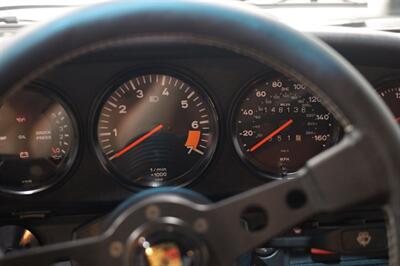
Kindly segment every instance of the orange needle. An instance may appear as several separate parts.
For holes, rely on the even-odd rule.
[[[278,128],[272,132],[260,141],[254,145],[254,146],[250,148],[250,152],[254,152],[256,150],[279,133],[290,125],[294,122],[292,119],[290,119]]]
[[[161,124],[159,125],[148,132],[144,135],[139,138],[126,147],[109,158],[111,160],[112,160],[121,156],[142,142],[150,137],[163,128],[163,125]]]

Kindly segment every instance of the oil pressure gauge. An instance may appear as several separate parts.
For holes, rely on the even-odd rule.
[[[156,187],[166,185],[179,185],[187,182],[200,174],[208,164],[215,150],[218,134],[217,116],[214,106],[204,90],[193,83],[174,76],[165,74],[152,73],[148,74],[133,76],[114,87],[110,93],[104,98],[97,113],[95,138],[96,142],[96,149],[100,159],[108,170],[129,186],[135,186]]]
[[[46,189],[64,177],[69,170],[77,154],[78,144],[78,137],[76,123],[65,103],[58,97],[51,92],[41,87],[32,85],[17,91],[5,97],[2,101],[0,107],[0,190],[20,194],[30,194]]]

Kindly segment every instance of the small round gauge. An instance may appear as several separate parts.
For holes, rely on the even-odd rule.
[[[161,74],[146,74],[132,77],[113,89],[112,93],[108,95],[97,113],[97,124],[96,139],[98,152],[107,169],[119,176],[125,184],[153,187],[165,185],[175,185],[187,183],[203,171],[210,161],[216,147],[218,129],[216,111],[210,99],[200,87],[171,75]]]
[[[232,129],[235,148],[242,159],[259,172],[271,177],[284,177],[298,170],[311,158],[335,143],[339,139],[340,129],[332,114],[323,107],[319,98],[311,94],[305,85],[293,81],[285,77],[276,77],[274,78],[265,78],[252,83],[238,98],[232,121]]]
[[[31,86],[17,91],[6,97],[2,102],[0,108],[0,190],[20,194],[31,194],[45,189],[57,182],[68,172],[77,154],[77,134],[76,124],[65,105],[60,99],[41,87]]]
[[[398,85],[384,85],[377,89],[379,94],[380,95],[386,104],[392,112],[398,124],[400,123],[400,86]]]

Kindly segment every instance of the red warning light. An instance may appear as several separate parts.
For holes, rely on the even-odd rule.
[[[27,120],[25,116],[23,115],[18,115],[16,118],[17,123],[22,124],[20,123],[25,123]]]
[[[27,159],[31,156],[30,155],[28,151],[23,151],[19,153],[20,160],[21,159]]]

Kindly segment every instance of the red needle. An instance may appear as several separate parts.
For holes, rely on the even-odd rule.
[[[148,132],[144,135],[139,138],[126,147],[109,158],[111,160],[112,160],[121,156],[142,142],[150,137],[163,128],[163,125],[161,124],[159,125]]]
[[[396,117],[396,120],[399,124],[400,122],[400,117]]]
[[[272,132],[260,141],[254,145],[254,146],[250,148],[250,152],[252,152],[259,148],[260,147],[264,144],[269,140],[286,128],[294,122],[292,119],[290,119],[278,128]]]

